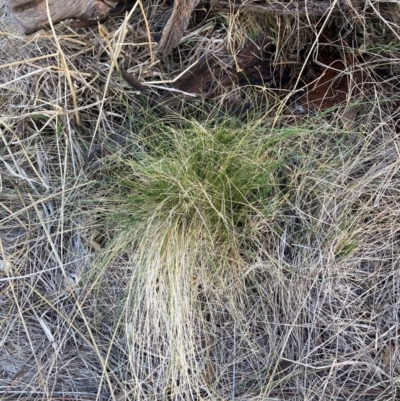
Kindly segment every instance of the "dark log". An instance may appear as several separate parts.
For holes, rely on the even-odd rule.
[[[52,23],[56,23],[66,19],[70,19],[93,20],[105,15],[110,11],[111,7],[99,0],[5,0],[5,4],[8,10],[9,15],[11,18],[25,34],[30,34],[42,28],[49,26],[49,22],[47,8],[47,2],[49,7]]]

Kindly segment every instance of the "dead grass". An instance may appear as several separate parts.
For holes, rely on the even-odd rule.
[[[230,16],[197,12],[188,32],[175,56],[160,60],[150,54],[144,19],[138,7],[130,22],[122,18],[107,22],[100,34],[98,28],[76,29],[67,24],[56,26],[56,37],[49,31],[27,37],[3,33],[0,43],[0,396],[5,400],[164,400],[281,400],[384,400],[397,398],[400,361],[398,351],[400,270],[399,217],[399,14],[398,5],[373,3],[349,15],[318,22],[244,15]],[[199,96],[174,109],[153,110],[117,75],[115,60],[122,56],[139,82],[171,80],[207,53],[213,53],[227,70],[234,67],[237,53],[260,33],[269,35],[275,42],[274,74],[291,66],[291,79],[286,85],[218,88],[215,98],[205,102]],[[224,164],[226,149],[212,148],[213,141],[229,119],[232,132],[244,138],[230,150],[242,168],[224,170],[222,189],[234,183],[241,198],[230,198],[232,192],[201,191],[199,186],[209,184]],[[255,202],[253,192],[246,193],[238,186],[249,184],[231,173],[247,175],[249,162],[256,172],[267,168],[274,190]],[[237,99],[237,92],[252,105],[245,118],[219,112],[226,99]],[[184,157],[195,149],[210,173],[201,179],[181,170],[191,164]],[[165,6],[145,5],[151,29],[155,30]],[[139,196],[148,183],[164,185],[161,192],[148,191],[147,203]],[[204,134],[204,152],[199,153],[192,138],[195,132]],[[185,214],[184,195],[195,208]],[[165,91],[153,87],[152,97],[157,100]],[[239,210],[246,216],[239,221],[231,220]],[[210,210],[225,196],[223,208]],[[261,92],[265,101],[256,104],[255,99]]]

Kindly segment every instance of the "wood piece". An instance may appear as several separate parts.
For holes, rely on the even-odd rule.
[[[96,26],[98,25],[98,22],[103,23],[110,18],[118,16],[130,11],[134,5],[134,1],[123,0],[116,0],[117,4],[114,8],[103,17],[98,18],[94,20],[77,20],[73,21],[70,25],[71,27],[80,28]]]
[[[189,23],[191,15],[194,9],[201,0],[175,0],[173,9],[170,17],[163,30],[162,36],[160,42],[158,46],[158,50],[160,54],[165,55],[169,54],[175,47],[177,47]]]
[[[221,71],[220,61],[213,54],[205,54],[203,57],[175,82],[174,88],[184,92],[196,94],[207,92],[208,85],[218,77]]]
[[[297,16],[307,16],[320,17],[328,13],[332,6],[332,0],[310,0],[302,1],[280,2],[272,3],[267,1],[264,3],[234,2],[226,0],[211,0],[211,6],[215,8],[230,11],[241,11],[257,13],[278,15]],[[358,7],[365,3],[365,0],[339,0],[333,8],[332,13],[336,13]]]
[[[183,92],[200,94],[200,92],[210,97],[209,87],[212,82],[216,82],[223,87],[229,87],[234,83],[239,84],[243,81],[251,80],[251,75],[256,75],[264,80],[270,79],[270,64],[269,59],[272,53],[272,45],[271,40],[267,37],[263,37],[255,42],[251,42],[238,53],[236,57],[236,66],[222,68],[220,59],[211,54],[206,54],[191,68],[175,82],[174,88]],[[266,66],[267,73],[262,74],[265,69]]]
[[[73,19],[92,20],[105,15],[111,10],[111,7],[99,0],[9,0],[5,0],[5,4],[8,10],[9,15],[18,26],[26,35],[34,32],[49,25],[47,10],[47,1],[48,3],[51,17],[53,24],[63,20],[73,18]]]

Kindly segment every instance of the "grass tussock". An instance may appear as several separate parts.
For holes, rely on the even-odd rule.
[[[280,197],[279,180],[279,169],[282,162],[279,153],[279,143],[283,138],[260,138],[251,126],[235,127],[228,124],[212,126],[188,121],[180,128],[158,126],[152,133],[150,139],[144,141],[135,149],[111,162],[110,178],[118,183],[120,192],[116,201],[119,205],[115,212],[108,215],[110,219],[118,221],[126,241],[141,242],[143,250],[147,248],[146,241],[156,242],[161,249],[167,249],[180,236],[187,249],[200,249],[219,258],[240,253],[240,245],[251,233],[246,231],[260,219],[267,218],[277,206]]]
[[[370,2],[364,8],[318,20],[245,14],[210,13],[202,5],[196,10],[181,45],[172,56],[158,60],[155,44],[149,49],[145,18],[152,33],[158,34],[169,3],[143,2],[145,17],[138,7],[130,21],[123,16],[104,23],[101,35],[97,28],[78,29],[67,23],[30,37],[2,31],[0,39],[0,364],[0,399],[24,399],[127,400],[384,400],[397,398],[400,363],[398,348],[399,318],[399,185],[399,6]],[[129,72],[143,83],[150,81],[150,98],[157,100],[173,86],[174,78],[206,54],[214,54],[228,73],[233,71],[242,47],[267,33],[275,47],[267,69],[273,84],[220,87],[213,81],[214,99],[199,96],[186,100],[178,107],[150,108],[119,76],[114,61],[128,60]],[[323,91],[308,100],[315,106],[307,108],[307,90],[314,85]],[[238,99],[245,103],[242,114],[229,112]],[[278,78],[290,68],[289,80],[281,85]]]

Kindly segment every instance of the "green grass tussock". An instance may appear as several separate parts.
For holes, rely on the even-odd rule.
[[[284,164],[279,151],[279,142],[271,145],[272,139],[260,137],[260,131],[250,126],[238,127],[223,125],[201,124],[187,121],[184,128],[160,127],[142,144],[141,148],[124,157],[119,157],[112,162],[112,179],[118,183],[119,191],[116,211],[108,217],[119,221],[125,240],[142,244],[143,249],[147,247],[143,242],[157,237],[161,248],[167,247],[173,237],[186,237],[186,247],[194,249],[200,246],[208,250],[217,257],[226,257],[232,252],[240,254],[241,243],[250,235],[249,226],[262,219],[267,219],[279,203],[282,195],[279,185],[280,170]],[[282,133],[272,134],[282,141]]]

